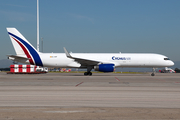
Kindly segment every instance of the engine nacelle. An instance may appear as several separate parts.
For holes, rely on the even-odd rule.
[[[94,70],[96,71],[105,72],[113,72],[114,70],[115,65],[113,64],[101,64],[97,66],[94,66]]]

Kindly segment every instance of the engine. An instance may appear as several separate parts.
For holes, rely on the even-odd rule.
[[[113,64],[101,64],[97,66],[94,66],[94,70],[96,71],[105,72],[113,72],[114,70],[115,65]]]

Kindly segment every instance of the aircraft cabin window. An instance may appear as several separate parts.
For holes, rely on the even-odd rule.
[[[164,58],[164,60],[171,60],[168,58]]]

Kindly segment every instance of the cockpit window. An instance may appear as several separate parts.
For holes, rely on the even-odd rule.
[[[171,60],[168,58],[164,58],[164,60]]]

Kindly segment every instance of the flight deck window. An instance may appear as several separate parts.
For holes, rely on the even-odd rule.
[[[168,58],[164,58],[164,60],[171,60]]]

